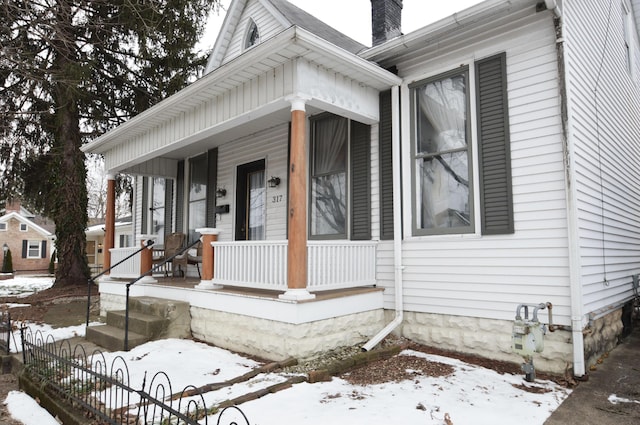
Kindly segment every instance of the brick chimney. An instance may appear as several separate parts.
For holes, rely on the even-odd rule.
[[[373,46],[379,45],[391,39],[401,35],[401,26],[402,0],[371,0],[372,14],[372,42]]]
[[[16,212],[16,213],[20,214],[21,210],[21,202],[18,200],[10,200],[12,201],[7,201],[5,207],[5,213],[8,214],[12,212]]]

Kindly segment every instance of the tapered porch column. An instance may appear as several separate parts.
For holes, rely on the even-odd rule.
[[[110,249],[114,248],[115,232],[115,176],[112,174],[107,174],[107,193],[106,206],[105,229],[105,235],[103,255],[103,271],[111,267],[111,254]]]
[[[198,285],[194,286],[199,289],[215,289],[222,287],[213,283],[214,269],[214,249],[211,243],[218,240],[218,235],[222,232],[218,229],[214,228],[200,228],[195,230],[201,234],[202,252],[201,281]]]
[[[302,300],[315,298],[315,295],[309,293],[307,289],[307,163],[306,123],[305,104],[307,99],[300,96],[296,96],[289,99],[291,103],[291,136],[289,176],[288,246],[287,257],[287,280],[288,290],[279,298],[293,300]]]
[[[145,248],[140,253],[140,276],[148,272],[152,269],[153,265],[153,244],[148,243],[157,237],[154,235],[138,235],[136,239],[137,239],[139,246]],[[148,283],[154,283],[158,281],[150,274],[141,278],[139,282]]]

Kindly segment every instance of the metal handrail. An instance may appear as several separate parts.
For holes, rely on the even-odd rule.
[[[139,281],[143,278],[157,271],[164,266],[169,262],[173,261],[177,257],[183,255],[190,249],[194,247],[201,240],[197,239],[195,241],[181,250],[166,258],[154,266],[149,270],[132,281],[126,284],[125,314],[125,324],[124,347],[124,351],[128,351],[128,343],[129,313],[129,309],[130,287]]]
[[[91,288],[95,280],[109,272],[114,268],[128,260],[141,252],[145,249],[149,249],[155,242],[152,238],[145,241],[145,245],[136,251],[132,253],[95,276],[88,278],[88,294],[87,303],[86,322],[86,326],[90,325],[89,324],[90,316],[91,294]]]

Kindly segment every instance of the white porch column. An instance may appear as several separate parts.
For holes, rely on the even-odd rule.
[[[195,230],[201,234],[202,252],[202,257],[201,280],[199,284],[195,286],[195,288],[202,289],[220,289],[222,286],[213,284],[214,268],[214,249],[210,243],[217,241],[218,236],[221,232],[221,230],[214,228],[199,228]]]
[[[295,96],[287,100],[291,101],[291,139],[289,173],[288,247],[287,252],[287,282],[288,290],[279,296],[281,299],[302,300],[316,298],[307,289],[307,199],[307,162],[306,123],[305,104],[308,98],[301,96]]]

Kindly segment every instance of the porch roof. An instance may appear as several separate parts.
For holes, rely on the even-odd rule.
[[[103,154],[117,146],[130,141],[181,117],[217,97],[227,95],[236,88],[257,79],[269,71],[298,59],[303,59],[307,62],[321,68],[343,76],[357,82],[361,86],[380,91],[402,83],[400,78],[371,62],[340,48],[300,27],[293,26],[257,46],[199,79],[184,89],[82,147],[83,151]],[[298,93],[302,95],[310,95],[307,93]]]

